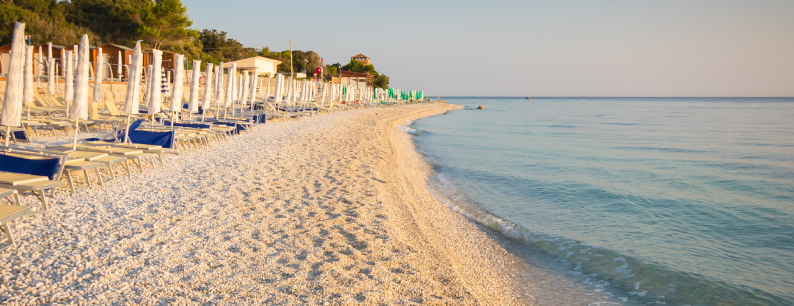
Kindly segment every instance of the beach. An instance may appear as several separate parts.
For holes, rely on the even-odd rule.
[[[584,304],[591,300],[585,289],[554,272],[550,263],[533,262],[533,255],[512,247],[510,242],[448,208],[429,193],[425,184],[432,170],[414,148],[410,135],[397,128],[408,120],[442,114],[461,106],[435,103],[382,108],[372,108],[315,116],[304,121],[274,122],[255,126],[250,132],[211,144],[208,148],[165,157],[165,166],[71,195],[64,188],[56,192],[52,211],[21,219],[12,225],[19,247],[0,254],[0,302],[6,304],[72,303],[87,304],[394,304],[477,304],[481,305]],[[35,204],[33,197],[23,198],[24,204]]]

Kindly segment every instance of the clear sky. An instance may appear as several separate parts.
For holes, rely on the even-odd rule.
[[[313,50],[323,56],[326,63],[347,63],[351,56],[361,53],[370,57],[376,70],[390,77],[392,87],[410,90],[424,90],[427,95],[522,96],[794,96],[794,1],[672,0],[591,1],[518,1],[502,0],[480,1],[459,0],[453,1],[305,1],[183,0],[196,28],[221,30],[247,47],[269,46],[274,52],[289,49],[285,41],[292,40],[294,49]]]

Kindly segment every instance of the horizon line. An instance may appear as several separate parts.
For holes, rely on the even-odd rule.
[[[534,98],[604,98],[794,98],[794,96],[479,96],[469,95],[465,96],[455,95],[434,95],[426,94],[427,97],[437,96],[438,97],[461,98]]]

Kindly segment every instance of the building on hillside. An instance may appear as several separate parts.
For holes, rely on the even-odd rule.
[[[374,76],[366,72],[341,71],[340,75],[332,78],[332,84],[340,84],[348,86],[358,86],[364,84],[369,87],[374,86]]]
[[[226,63],[223,65],[228,68],[231,63],[237,63],[237,72],[247,71],[251,74],[255,73],[260,76],[273,76],[277,73],[277,69],[278,65],[282,63],[281,61],[260,56],[253,57]]]
[[[358,54],[356,55],[351,57],[352,60],[355,60],[360,62],[365,65],[370,65],[371,63],[370,58],[362,54]]]

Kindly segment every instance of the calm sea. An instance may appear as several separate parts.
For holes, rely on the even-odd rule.
[[[529,100],[523,98],[445,98],[448,102],[463,105],[466,109],[416,121],[409,127],[420,150],[433,163],[437,173],[430,185],[454,200],[455,208],[471,218],[525,244],[540,249],[570,264],[571,272],[585,275],[595,291],[609,290],[630,303],[761,305],[794,305],[794,98],[536,98]],[[474,109],[483,104],[484,110]]]

